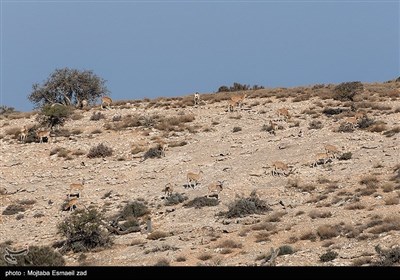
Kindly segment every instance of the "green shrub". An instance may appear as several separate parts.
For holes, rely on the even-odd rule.
[[[20,212],[24,212],[25,211],[25,207],[23,205],[17,204],[11,204],[7,206],[5,210],[3,210],[2,215],[12,215],[16,214]]]
[[[148,159],[149,158],[160,158],[164,155],[164,151],[161,145],[157,145],[156,147],[153,147],[148,150],[144,155],[144,160]]]
[[[91,121],[97,121],[101,119],[105,119],[106,118],[105,115],[100,112],[96,112],[98,113],[93,112],[92,116],[90,118]]]
[[[349,101],[347,100],[353,101],[353,99],[355,95],[363,90],[363,85],[361,82],[357,81],[355,82],[345,82],[338,85],[334,88],[333,93],[333,99],[338,100],[345,101]]]
[[[261,214],[267,211],[273,210],[268,206],[266,202],[258,198],[256,191],[253,191],[248,198],[240,197],[230,204],[227,212],[222,214],[229,218],[243,217],[248,215],[255,214]]]
[[[346,152],[344,153],[337,159],[342,160],[348,160],[352,158],[352,153],[350,152]]]
[[[319,129],[323,128],[323,125],[321,121],[314,120],[310,122],[309,125],[309,129]]]
[[[400,262],[400,247],[396,247],[388,250],[382,250],[378,244],[375,248],[376,251],[379,255],[380,259],[375,263],[373,263],[373,265],[382,266],[392,266],[395,264],[399,264]]]
[[[292,246],[288,245],[283,245],[279,247],[279,251],[278,256],[284,255],[293,254],[295,251]]]
[[[103,217],[100,212],[93,208],[91,209],[77,210],[74,212],[62,222],[58,225],[58,229],[62,236],[67,238],[63,247],[63,251],[69,251],[78,252],[87,251],[95,248],[108,246],[112,243],[108,233],[100,229]]]
[[[127,219],[132,216],[138,218],[136,217],[141,217],[145,215],[150,213],[150,212],[146,205],[138,201],[134,201],[132,202],[127,204],[123,209],[121,213],[121,217],[125,219]]]
[[[205,197],[197,197],[183,205],[185,206],[183,207],[190,207],[199,208],[206,207],[215,206],[219,204],[219,200],[213,198]]]
[[[11,264],[2,259],[5,254],[6,256],[6,252],[0,249],[0,252],[2,256],[0,263],[0,266],[59,266],[65,266],[65,261],[62,255],[54,250],[54,249],[48,246],[30,246],[27,251],[27,254],[17,255],[19,256],[14,256],[16,264]]]
[[[323,262],[328,262],[334,260],[338,255],[338,253],[333,251],[329,251],[325,253],[320,256],[320,261]]]
[[[364,117],[358,121],[358,127],[361,129],[365,129],[369,127],[375,123],[375,121],[374,120],[367,117]]]
[[[344,110],[340,108],[323,108],[325,109],[321,112],[327,116],[336,115],[342,113]]]
[[[188,197],[180,194],[181,193],[173,193],[173,194],[167,197],[166,198],[165,205],[167,206],[176,205],[183,202],[184,201],[188,199]]]
[[[107,157],[112,155],[113,151],[113,150],[102,143],[92,148],[91,148],[87,156],[89,158]]]
[[[232,132],[236,133],[234,132],[238,132],[242,130],[242,128],[240,127],[234,127],[232,131]]]
[[[339,127],[338,130],[338,132],[346,132],[350,133],[355,131],[354,126],[350,123],[342,122]]]

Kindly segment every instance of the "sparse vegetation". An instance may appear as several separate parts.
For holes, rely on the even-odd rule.
[[[309,212],[309,216],[311,219],[322,218],[328,218],[332,216],[332,213],[329,211],[328,211],[313,210]]]
[[[317,233],[321,240],[329,239],[335,237],[339,235],[339,231],[338,230],[335,226],[327,225],[322,225],[317,228]]]
[[[310,122],[309,125],[309,129],[319,129],[323,128],[323,126],[322,122],[317,120],[314,120]]]
[[[355,95],[361,92],[364,88],[362,83],[358,81],[354,82],[345,82],[338,85],[334,88],[333,93],[333,99],[343,101],[349,101],[347,100],[353,101]]]
[[[240,127],[234,127],[232,131],[233,133],[241,131],[243,129]]]
[[[199,254],[198,259],[204,261],[208,260],[212,258],[212,255],[208,253],[204,253],[200,255]]]
[[[338,159],[342,161],[344,160],[348,160],[352,158],[352,153],[350,152],[346,152],[342,154]]]
[[[89,158],[97,158],[102,157],[102,158],[110,156],[113,154],[113,149],[109,147],[102,143],[92,148],[91,148],[87,156]]]
[[[147,236],[147,239],[152,240],[156,240],[168,237],[169,235],[168,233],[161,231],[155,231],[151,233]]]
[[[161,158],[163,156],[163,152],[164,152],[161,146],[159,144],[157,147],[153,147],[148,150],[144,155],[144,159],[153,158]]]
[[[167,197],[166,198],[165,205],[167,206],[176,205],[183,202],[188,199],[188,197],[179,193],[173,193],[173,194]]]
[[[73,212],[71,216],[68,217],[58,225],[58,229],[62,236],[67,238],[62,249],[64,252],[72,250],[74,252],[83,252],[100,247],[105,247],[111,245],[111,240],[108,233],[102,230],[100,226],[102,225],[102,214],[94,208],[90,209],[77,210]]]
[[[16,262],[15,266],[45,266],[43,267],[52,266],[65,266],[65,261],[62,255],[54,250],[54,249],[48,246],[29,246],[26,254],[18,255],[14,256]],[[0,266],[13,266],[15,265],[5,262],[2,257],[0,261]],[[2,256],[6,255],[3,252]]]
[[[186,257],[184,256],[179,256],[176,258],[176,262],[185,262],[186,261]]]
[[[158,260],[154,265],[155,266],[170,266],[170,264],[169,260],[165,259],[166,258],[162,258]]]
[[[377,266],[392,266],[396,264],[400,263],[400,247],[396,247],[391,249],[385,250],[383,250],[378,244],[375,248],[375,250],[379,255],[379,260],[373,264]]]
[[[320,256],[320,261],[323,262],[328,262],[334,260],[338,255],[338,253],[334,251],[330,251],[329,249],[329,251],[325,253]]]
[[[242,217],[253,214],[261,214],[272,210],[267,204],[267,203],[259,198],[256,191],[252,191],[249,197],[238,197],[234,202],[229,205],[229,210],[225,213],[221,213],[228,218]]]
[[[24,206],[19,204],[10,204],[3,210],[2,215],[13,215],[18,213],[23,212],[26,210]]]
[[[134,201],[129,203],[122,209],[121,214],[120,214],[122,218],[127,219],[132,216],[138,218],[136,217],[141,217],[145,215],[150,213],[150,211],[146,205],[139,201]]]
[[[219,204],[219,200],[218,200],[214,198],[204,197],[197,197],[190,201],[185,204],[184,203],[184,207],[192,207],[200,209],[200,208],[205,207],[217,206]]]
[[[105,119],[106,118],[105,115],[100,112],[93,112],[92,116],[90,118],[91,121],[97,121],[101,119]]]

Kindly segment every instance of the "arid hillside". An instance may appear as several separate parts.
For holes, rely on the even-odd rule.
[[[194,105],[194,96],[113,102],[110,108],[102,109],[99,105],[73,110],[62,126],[54,126],[49,137],[36,137],[43,122],[37,112],[4,114],[0,116],[0,202],[0,253],[4,254],[6,247],[16,251],[28,245],[30,254],[39,254],[39,248],[47,248],[40,254],[55,254],[65,265],[124,266],[149,266],[160,265],[183,266],[256,266],[265,265],[288,266],[329,266],[400,265],[400,82],[393,81],[385,83],[366,83],[352,89],[352,84],[318,85],[307,87],[258,89],[237,92],[201,93],[198,105]],[[8,265],[1,259],[0,265]]]

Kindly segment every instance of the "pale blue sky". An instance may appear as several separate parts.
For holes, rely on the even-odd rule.
[[[400,1],[183,1],[39,1],[1,0],[1,104],[14,107],[22,112],[32,110],[33,106],[26,97],[31,93],[32,83],[42,83],[57,68],[66,67],[92,71],[104,79],[113,99],[135,99],[186,95],[195,92],[213,92],[223,85],[231,86],[234,82],[268,87],[288,87],[327,83],[338,83],[347,81],[382,82],[398,77],[400,73],[399,47],[400,43]]]

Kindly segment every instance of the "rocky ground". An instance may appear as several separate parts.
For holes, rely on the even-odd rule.
[[[23,143],[15,132],[25,125],[29,127],[37,124],[35,113],[20,116],[3,116],[0,121],[1,149],[0,153],[1,223],[0,242],[11,241],[15,249],[27,245],[51,245],[63,239],[56,226],[74,212],[61,210],[71,183],[85,181],[84,189],[80,194],[78,209],[94,207],[103,213],[106,219],[116,214],[129,202],[140,200],[148,206],[152,223],[152,234],[147,230],[145,221],[141,222],[141,231],[123,235],[112,235],[113,246],[82,253],[67,252],[64,256],[67,265],[124,266],[151,266],[157,264],[168,264],[172,266],[255,266],[272,264],[268,259],[271,249],[281,248],[281,254],[274,260],[276,266],[340,266],[369,265],[380,260],[381,256],[374,249],[378,245],[386,251],[398,248],[400,241],[400,176],[399,169],[400,82],[364,84],[365,90],[354,98],[354,102],[331,99],[335,85],[255,90],[249,91],[242,108],[229,113],[226,98],[228,94],[201,94],[202,102],[196,107],[192,105],[192,96],[180,98],[164,98],[117,103],[111,110],[101,110],[98,106],[85,110],[76,110],[73,117],[66,122],[57,138],[52,136],[49,143]],[[226,212],[235,200],[248,197],[253,191],[269,205],[271,211],[239,217],[228,218],[220,213]],[[223,190],[219,195],[219,205],[199,208],[185,207],[185,203],[195,198],[209,195],[207,185],[219,180],[224,181]],[[354,115],[355,111],[364,111],[374,123],[364,129],[357,128],[352,132],[340,132],[340,126],[345,118]],[[311,167],[317,153],[323,153],[325,144],[335,145],[340,151],[340,155],[324,165]],[[169,206],[164,205],[168,198],[162,191],[167,182],[175,185],[174,192],[188,197],[185,202]],[[87,158],[88,150],[101,143],[113,149],[113,155],[102,158]],[[272,176],[272,162],[278,160],[294,166],[293,172],[287,176]],[[170,144],[163,157],[143,159],[143,154],[158,143]],[[193,188],[187,187],[186,173],[203,171],[198,185]],[[23,211],[5,216],[4,211],[12,204],[23,205]],[[288,121],[275,113],[278,108],[287,108],[292,116]],[[146,120],[139,126],[121,125],[133,118],[128,115]],[[328,252],[337,252],[336,258],[323,262],[320,257]],[[280,127],[273,134],[267,131],[270,119]],[[334,115],[323,113],[326,108],[343,109],[342,113]],[[97,111],[105,117],[98,120],[90,120]],[[64,148],[64,153],[56,153],[56,148]],[[154,238],[154,232],[160,234],[161,238]],[[352,156],[339,158],[346,153]],[[177,126],[171,125],[178,118]]]

